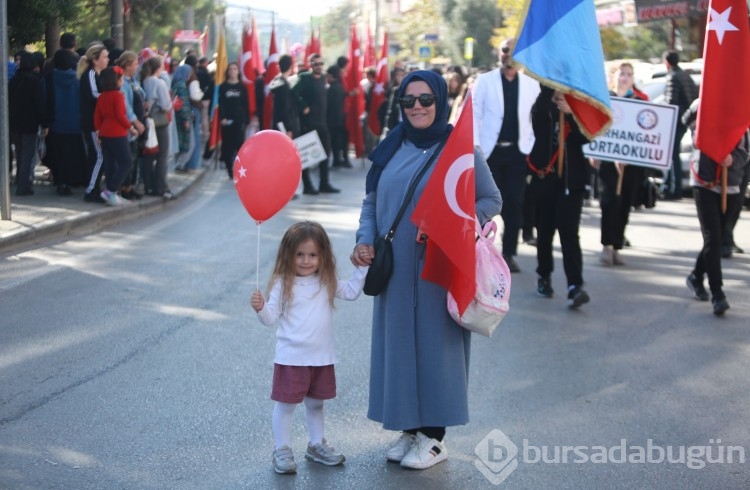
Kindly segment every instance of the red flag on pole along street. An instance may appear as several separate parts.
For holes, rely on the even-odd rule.
[[[219,37],[217,46],[216,69],[214,77],[214,92],[212,101],[211,130],[209,140],[209,148],[214,149],[218,145],[221,140],[221,130],[219,120],[219,94],[220,86],[225,80],[225,73],[228,65],[225,40],[223,25],[219,33]]]
[[[455,127],[451,133],[411,217],[411,221],[428,236],[426,255],[421,277],[445,287],[453,296],[462,315],[476,294],[475,187],[472,98],[469,92],[464,109]]]
[[[366,45],[362,65],[363,69],[375,66],[376,62],[375,50],[376,50],[369,24],[368,24],[367,28],[367,32]]]
[[[257,77],[256,72],[256,67],[260,58],[256,58],[253,49],[253,45],[258,46],[257,33],[255,26],[255,20],[252,18],[250,30],[247,25],[243,30],[242,46],[241,71],[242,80],[247,90],[248,96],[248,101],[249,113],[251,117],[255,115],[256,111],[256,101],[252,94],[254,94],[254,85]]]
[[[700,104],[697,115],[696,144],[698,149],[716,162],[721,162],[737,145],[750,124],[750,38],[746,0],[710,0],[707,29],[705,34],[703,79],[700,88]]]
[[[350,32],[349,63],[346,74],[347,80],[344,85],[346,90],[350,93],[356,90],[356,95],[347,95],[346,116],[346,126],[349,136],[350,142],[354,145],[356,157],[361,158],[364,154],[364,142],[363,129],[359,118],[364,111],[364,95],[360,87],[361,75],[361,64],[360,60],[361,54],[360,42],[357,33],[356,26],[352,24]]]
[[[379,115],[379,109],[385,99],[385,91],[389,80],[388,63],[388,34],[386,30],[383,39],[383,43],[381,47],[381,55],[376,67],[376,83],[373,88],[370,100],[370,108],[368,114],[368,126],[375,136],[380,136],[382,130]]]
[[[273,112],[273,96],[270,90],[270,83],[276,76],[280,74],[280,70],[278,62],[278,53],[276,43],[275,30],[275,26],[272,25],[272,31],[270,41],[269,55],[268,62],[264,76],[264,91],[265,95],[264,102],[262,129],[271,129]]]

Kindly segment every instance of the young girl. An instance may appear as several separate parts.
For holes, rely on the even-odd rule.
[[[291,419],[297,404],[304,402],[310,441],[305,455],[306,459],[331,466],[343,463],[346,458],[325,441],[324,434],[324,400],[334,398],[336,394],[332,316],[334,296],[348,301],[356,299],[362,291],[367,267],[358,267],[347,282],[338,282],[336,275],[336,265],[329,238],[320,224],[308,221],[293,224],[285,234],[280,245],[273,273],[269,282],[268,303],[259,291],[252,293],[251,304],[263,324],[272,325],[278,322],[273,381],[271,399],[275,401],[272,422],[275,444],[273,455],[274,470],[278,473],[296,473],[296,465],[290,445]]]
[[[117,191],[127,177],[132,165],[132,161],[128,135],[137,135],[137,130],[127,116],[124,96],[120,89],[123,83],[123,70],[118,66],[103,69],[101,76],[101,83],[102,91],[97,102],[94,115],[94,125],[102,144],[104,174],[106,178],[106,188],[101,192],[101,196],[108,205],[116,206],[127,204],[127,200],[118,195]]]

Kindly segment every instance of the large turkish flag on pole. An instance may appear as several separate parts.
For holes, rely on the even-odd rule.
[[[461,315],[475,297],[476,289],[475,180],[473,138],[473,115],[471,94],[469,94],[459,120],[450,135],[411,217],[411,221],[428,236],[425,261],[421,277],[444,287],[451,293],[456,301]]]
[[[357,33],[356,26],[352,24],[350,32],[349,63],[346,75],[347,79],[343,84],[346,90],[349,94],[346,99],[345,103],[346,119],[346,127],[349,134],[349,140],[353,144],[357,158],[361,158],[364,154],[364,137],[360,117],[364,110],[364,95],[360,87],[361,75],[361,55],[360,42]],[[356,94],[352,95],[350,93],[356,90]]]
[[[750,33],[746,0],[711,0],[704,46],[704,59],[703,78],[700,89],[700,104],[697,117],[696,147],[714,161],[720,163],[737,145],[750,124]]]
[[[386,30],[383,39],[383,43],[381,47],[381,55],[376,68],[376,83],[372,90],[368,115],[368,125],[373,134],[379,138],[382,130],[379,115],[379,109],[384,102],[389,79],[388,62],[388,34]]]
[[[273,116],[273,95],[270,89],[270,83],[276,76],[280,74],[280,70],[278,62],[279,58],[276,42],[275,31],[275,25],[272,24],[272,29],[270,41],[268,62],[264,75],[264,93],[265,93],[263,114],[262,129],[276,129],[271,127]]]

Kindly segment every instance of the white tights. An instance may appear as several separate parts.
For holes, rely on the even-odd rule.
[[[291,424],[293,414],[297,404],[292,404],[280,402],[275,402],[274,409],[272,415],[272,428],[274,436],[276,449],[285,446],[291,446],[290,442]],[[306,396],[303,402],[305,406],[305,416],[311,445],[315,445],[322,442],[324,434],[324,401],[307,397]]]

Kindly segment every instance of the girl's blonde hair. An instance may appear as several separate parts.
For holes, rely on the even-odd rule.
[[[328,235],[319,223],[310,221],[303,221],[292,225],[286,232],[280,244],[273,272],[269,281],[267,294],[269,294],[272,286],[278,279],[281,283],[281,297],[282,309],[291,304],[293,293],[293,287],[296,276],[295,255],[300,245],[308,240],[312,240],[318,248],[319,258],[319,265],[318,274],[321,285],[326,287],[330,306],[334,308],[334,300],[337,288],[336,263]]]

